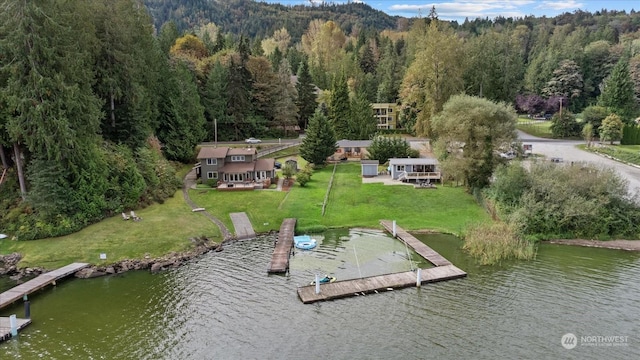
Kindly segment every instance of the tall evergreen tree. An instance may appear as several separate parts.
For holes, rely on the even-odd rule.
[[[304,59],[300,62],[300,66],[297,75],[296,89],[298,94],[296,104],[299,110],[298,124],[302,130],[306,130],[309,118],[313,115],[318,106],[316,101],[317,97],[316,93],[309,70],[306,59]]]
[[[76,229],[78,224],[92,220],[99,216],[104,207],[101,195],[105,188],[103,170],[99,166],[99,156],[97,150],[100,115],[100,102],[91,89],[93,78],[91,54],[87,51],[95,40],[91,32],[89,3],[83,2],[69,2],[57,3],[26,1],[3,1],[0,16],[0,33],[4,35],[0,41],[0,67],[7,76],[5,86],[1,89],[11,114],[6,124],[7,137],[15,144],[17,165],[25,148],[27,153],[25,167],[29,176],[48,176],[47,181],[32,180],[30,200],[40,220],[66,222]],[[50,192],[47,199],[43,196],[53,184],[59,184],[61,191]],[[60,208],[48,207],[46,203],[67,204]],[[46,173],[53,165],[57,170]]]
[[[227,87],[229,76],[228,68],[223,66],[218,60],[211,69],[208,75],[203,93],[202,100],[205,109],[205,113],[208,124],[207,128],[209,135],[209,139],[217,141],[218,138],[225,139],[230,139],[232,134],[218,134],[218,121],[222,124],[229,122],[227,110],[229,99],[227,91]]]
[[[349,97],[349,93],[346,80],[344,73],[334,79],[329,107],[329,120],[334,129],[336,136],[340,139],[349,139],[351,135],[349,131],[350,102]]]
[[[204,108],[201,104],[194,77],[184,63],[177,63],[171,73],[168,84],[172,92],[169,102],[168,115],[160,125],[158,132],[158,139],[164,144],[163,151],[168,159],[187,163],[193,160],[195,146],[205,139],[206,135]]]
[[[229,97],[228,110],[232,120],[230,127],[233,132],[233,140],[241,140],[243,133],[243,127],[246,128],[249,115],[252,114],[251,93],[251,85],[252,81],[250,72],[245,67],[246,61],[243,61],[241,56],[231,56],[231,60],[229,66],[229,81],[227,87]]]
[[[369,101],[363,92],[359,92],[351,102],[350,108],[351,114],[349,118],[349,132],[351,135],[350,139],[357,140],[369,140],[375,133],[377,129],[376,119],[373,114],[373,110]]]
[[[335,133],[327,118],[323,113],[322,109],[318,108],[310,120],[306,135],[300,147],[300,153],[301,157],[310,163],[321,166],[325,164],[328,157],[334,154],[338,148]]]
[[[604,82],[604,86],[601,94],[598,100],[598,104],[607,108],[612,112],[618,115],[626,123],[630,122],[637,114],[637,105],[635,100],[634,87],[629,73],[628,62],[627,58],[621,58],[613,69],[610,76]]]
[[[274,120],[278,127],[282,128],[286,137],[297,123],[298,113],[298,108],[295,103],[297,98],[297,92],[295,87],[291,81],[291,70],[287,59],[283,58],[279,65],[276,97],[274,109]]]

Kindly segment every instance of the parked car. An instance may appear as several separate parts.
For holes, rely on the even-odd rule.
[[[256,144],[261,143],[261,140],[256,138],[251,137],[251,138],[246,139],[245,142],[245,143],[252,144]]]
[[[277,169],[281,169],[282,165],[281,163],[276,161],[274,165],[275,168]]]

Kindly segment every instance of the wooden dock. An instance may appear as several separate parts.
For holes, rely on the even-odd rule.
[[[396,225],[395,230],[396,237],[404,242],[420,255],[435,266],[446,266],[451,264],[448,260],[409,233]],[[389,233],[393,234],[393,222],[388,220],[381,220],[380,223]]]
[[[304,286],[297,289],[298,295],[304,304],[329,300],[347,297],[358,296],[374,293],[389,291],[393,289],[404,288],[417,285],[417,272],[409,271],[400,273],[382,275],[323,284],[320,285],[320,293],[315,293],[315,285]],[[466,273],[453,265],[442,266],[420,270],[421,279],[421,283],[431,283],[465,277]]]
[[[10,326],[10,317],[0,317],[0,342],[10,339],[12,336]],[[31,323],[31,319],[25,319],[17,318],[16,320],[17,330],[18,332],[27,326]]]
[[[455,279],[467,276],[466,272],[453,265],[445,258],[396,224],[395,229],[395,236],[409,246],[420,255],[435,266],[434,268],[420,269],[420,280],[417,271],[413,271],[375,276],[364,278],[340,281],[320,285],[320,292],[316,293],[316,285],[305,286],[298,288],[298,297],[305,303],[310,303],[354,296],[358,296],[412,286],[417,286],[422,284]],[[388,220],[382,220],[381,224],[389,233],[394,233],[393,222]]]
[[[293,239],[295,231],[296,222],[296,218],[288,218],[283,220],[279,231],[276,245],[267,272],[270,273],[286,273],[289,267],[289,261],[290,255],[293,245]]]
[[[91,265],[87,263],[72,263],[61,268],[42,274],[35,278],[17,286],[0,294],[0,309],[5,307],[20,299],[24,296],[32,293],[50,284],[55,284],[56,281]]]

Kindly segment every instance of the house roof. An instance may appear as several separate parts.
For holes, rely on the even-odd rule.
[[[437,165],[439,162],[434,158],[391,158],[393,159],[389,159],[389,164],[392,165]]]
[[[379,160],[361,160],[361,164],[366,165],[379,165]]]
[[[273,158],[262,158],[264,159],[259,159],[256,161],[255,168],[256,171],[271,171],[274,169],[275,165],[275,159]]]
[[[248,148],[230,148],[227,154],[228,155],[232,156],[233,155],[253,155],[257,154],[257,152],[256,148],[252,147]]]
[[[197,158],[198,159],[221,158],[227,157],[226,156],[226,155],[229,149],[228,147],[212,147],[206,146],[208,147],[202,147],[199,152]]]
[[[342,148],[347,147],[363,147],[365,148],[371,146],[372,141],[370,140],[346,140],[342,139],[344,140],[339,140],[337,143],[338,147]]]
[[[228,163],[218,171],[226,173],[240,173],[253,172],[254,170],[255,164],[252,160],[252,162],[236,162]]]

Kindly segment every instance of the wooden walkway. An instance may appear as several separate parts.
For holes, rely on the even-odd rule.
[[[0,317],[0,343],[11,338],[10,319],[9,317]],[[17,318],[16,320],[17,330],[18,332],[24,328],[31,323],[31,319],[25,319]]]
[[[316,294],[315,289],[315,285],[311,285],[298,288],[298,295],[304,304],[347,297],[365,295],[371,293],[376,293],[389,290],[417,285],[417,272],[409,271],[400,273],[382,275],[350,280],[340,281],[320,285],[320,293]],[[420,270],[421,276],[421,283],[429,283],[454,279],[463,277],[468,274],[453,265],[443,266]]]
[[[55,284],[56,281],[91,265],[87,263],[72,263],[56,270],[42,274],[35,278],[17,286],[0,294],[0,309],[5,307],[20,299],[22,299],[24,295],[30,294],[50,284]]]
[[[413,249],[417,253],[430,262],[435,266],[445,266],[452,264],[445,258],[425,244],[403,229],[396,225],[396,237],[401,240]],[[388,220],[381,220],[380,223],[389,233],[393,234],[393,222]]]
[[[364,278],[340,281],[320,285],[320,292],[316,293],[316,285],[305,286],[298,288],[298,295],[304,304],[347,297],[363,295],[412,286],[425,283],[430,283],[466,277],[467,273],[453,265],[445,258],[396,224],[395,229],[395,235],[420,255],[435,266],[434,268],[420,269],[420,280],[417,271],[413,271],[375,276]],[[393,222],[388,220],[382,220],[380,224],[393,235]]]
[[[279,231],[276,245],[267,272],[270,273],[286,273],[289,267],[289,259],[292,247],[293,247],[293,239],[297,220],[294,218],[288,218],[283,220]]]
[[[239,213],[231,213],[229,214],[235,229],[236,237],[239,240],[252,239],[256,237],[256,234],[248,217],[246,213],[241,212]]]

